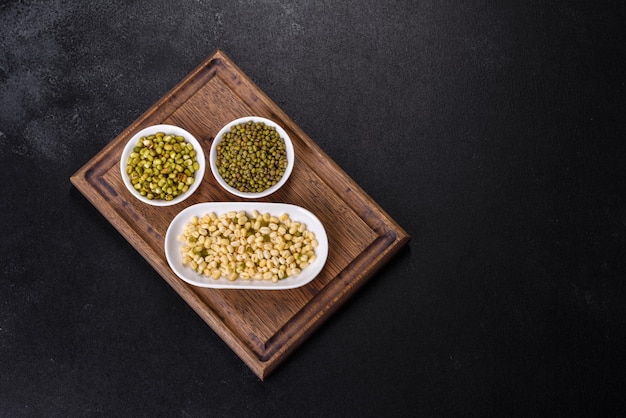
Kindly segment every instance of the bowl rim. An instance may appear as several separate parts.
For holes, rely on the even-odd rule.
[[[280,124],[270,119],[264,117],[251,115],[238,118],[231,121],[222,127],[215,136],[210,148],[209,159],[209,164],[212,173],[218,183],[223,189],[232,194],[241,198],[254,199],[265,197],[271,195],[282,187],[288,180],[295,164],[295,152],[291,138]],[[218,171],[216,162],[217,158],[217,152],[216,147],[221,142],[223,134],[235,125],[249,121],[258,122],[262,122],[275,128],[285,143],[288,161],[288,165],[282,177],[276,184],[261,192],[256,193],[242,192],[227,184],[221,176]]]
[[[206,169],[206,160],[203,147],[195,136],[185,129],[175,125],[165,124],[158,124],[145,127],[134,134],[127,142],[122,152],[120,159],[120,170],[123,182],[131,194],[136,198],[144,203],[154,206],[171,206],[179,203],[185,200],[193,194],[198,188],[204,177]],[[136,143],[139,138],[157,132],[161,132],[184,136],[185,141],[192,144],[196,153],[196,160],[201,168],[194,173],[194,182],[187,191],[169,201],[158,199],[151,200],[139,194],[134,188],[126,171],[126,162]]]

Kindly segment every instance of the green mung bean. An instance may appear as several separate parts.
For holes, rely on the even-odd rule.
[[[196,159],[196,152],[191,143],[186,142],[183,136],[158,132],[154,134],[141,137],[128,158],[126,171],[134,188],[141,195],[150,200],[165,200],[169,201],[187,191],[195,180],[194,173],[200,169],[199,164]]]
[[[230,131],[223,134],[220,142],[217,146],[217,155],[216,164],[220,175],[228,185],[242,192],[261,192],[273,186],[281,179],[285,172],[288,164],[285,141],[273,127],[261,122],[248,121],[231,127]]]

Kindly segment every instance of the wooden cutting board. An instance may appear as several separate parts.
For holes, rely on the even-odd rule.
[[[72,176],[70,181],[80,191],[250,368],[260,379],[264,379],[299,345],[385,263],[409,241],[409,235],[335,163],[264,93],[219,49],[200,65]],[[125,145],[134,133],[150,125],[169,124],[180,126],[193,134],[200,142],[207,158],[212,141],[222,126],[237,118],[252,115],[261,116],[279,123],[293,140],[297,164],[283,189],[259,201],[295,204],[307,209],[316,215],[324,225],[328,235],[329,253],[324,269],[312,282],[300,288],[287,290],[220,290],[195,287],[184,282],[173,273],[165,259],[164,240],[169,223],[180,211],[196,203],[218,201],[236,202],[244,200],[221,190],[208,167],[199,188],[190,198],[174,206],[156,207],[141,203],[126,190],[120,175],[120,156]]]

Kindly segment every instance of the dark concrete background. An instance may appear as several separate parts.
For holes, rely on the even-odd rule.
[[[467,416],[624,416],[626,325],[626,65],[626,8],[623,1],[436,2],[430,1],[65,1],[4,1],[0,6],[0,167],[2,181],[0,251],[0,416]],[[69,182],[69,177],[216,49],[220,48],[413,237],[408,248],[397,256],[264,382],[260,381]]]

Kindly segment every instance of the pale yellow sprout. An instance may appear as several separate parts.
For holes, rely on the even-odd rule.
[[[287,213],[283,214],[278,217],[253,210],[249,213],[242,211],[232,211],[218,216],[213,212],[200,217],[194,216],[186,226],[180,238],[184,243],[181,247],[183,264],[190,267],[200,274],[217,279],[224,277],[232,281],[239,279],[246,280],[265,280],[277,282],[290,276],[299,274],[316,259],[315,249],[319,244],[313,232],[307,229],[305,223],[292,221]]]

